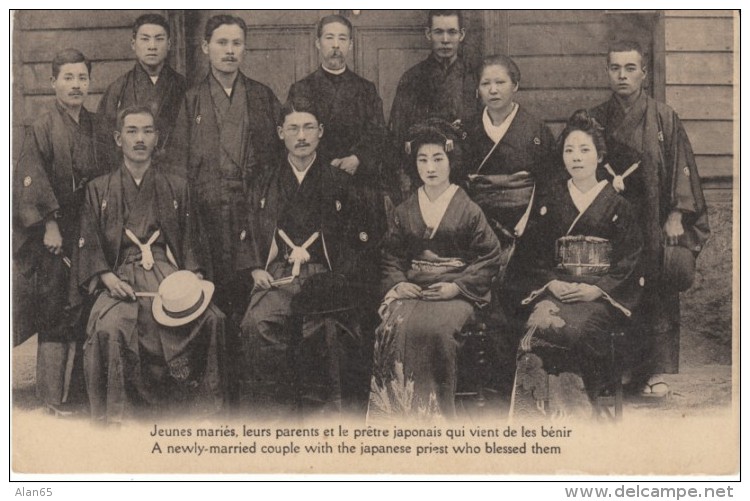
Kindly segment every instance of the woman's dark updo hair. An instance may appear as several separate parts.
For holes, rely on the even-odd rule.
[[[437,118],[430,118],[426,120],[415,124],[409,128],[407,136],[409,140],[405,147],[412,168],[416,170],[416,160],[419,149],[424,145],[429,144],[433,144],[442,146],[450,162],[451,176],[452,180],[454,177],[454,173],[458,173],[460,169],[461,157],[461,142],[466,135],[458,124],[452,124],[443,119]]]
[[[483,72],[487,68],[493,66],[500,66],[504,68],[508,74],[513,84],[516,85],[521,81],[521,71],[517,65],[509,56],[502,54],[498,54],[485,57],[479,67],[477,73],[477,83],[481,82]]]
[[[598,157],[604,159],[607,153],[606,144],[603,127],[599,124],[597,120],[590,115],[586,109],[581,109],[574,112],[568,120],[566,126],[560,136],[558,142],[558,158],[562,159],[565,141],[570,134],[575,131],[580,131],[585,133],[591,137],[596,148]]]

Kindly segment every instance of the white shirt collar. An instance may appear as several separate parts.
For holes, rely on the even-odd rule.
[[[451,184],[444,192],[433,201],[430,200],[425,191],[423,185],[418,191],[418,199],[421,215],[426,225],[431,231],[430,239],[434,236],[443,218],[449,204],[458,189],[458,185]]]
[[[493,124],[486,107],[485,108],[483,114],[483,121],[484,129],[489,138],[495,143],[498,143],[504,136],[507,132],[518,111],[519,107],[517,103],[513,103],[513,107],[510,113],[502,123],[497,126]]]
[[[346,64],[343,69],[338,70],[334,70],[326,68],[324,65],[321,65],[322,69],[328,73],[336,75],[340,75],[344,73],[347,68]]]
[[[572,179],[568,179],[568,190],[572,199],[574,204],[580,213],[585,212],[593,202],[601,191],[609,183],[605,180],[603,180],[586,192],[580,191],[574,184]]]
[[[294,174],[298,181],[298,184],[301,185],[309,170],[312,165],[315,161],[317,154],[318,153],[314,153],[313,157],[307,166],[300,172],[292,163],[289,154],[288,157],[288,162]]]

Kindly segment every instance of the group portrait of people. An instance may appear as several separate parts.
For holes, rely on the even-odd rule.
[[[461,420],[457,394],[476,367],[465,357],[470,332],[483,331],[487,374],[480,384],[491,388],[513,413],[549,416],[597,417],[597,398],[612,392],[612,333],[628,333],[619,351],[627,391],[657,398],[671,392],[664,376],[679,370],[679,292],[690,287],[696,259],[709,234],[706,206],[689,138],[676,112],[643,91],[648,70],[641,45],[629,40],[614,41],[601,63],[613,95],[591,110],[570,103],[570,117],[559,136],[515,99],[523,82],[521,69],[508,54],[486,55],[478,66],[469,62],[461,49],[467,31],[460,10],[426,12],[424,35],[432,53],[400,77],[388,122],[376,86],[346,65],[353,38],[351,21],[341,15],[326,15],[317,23],[315,44],[322,64],[293,85],[282,103],[270,88],[240,72],[249,33],[244,19],[224,13],[207,19],[200,47],[210,63],[206,76],[193,87],[167,63],[171,39],[170,24],[159,14],[140,15],[132,26],[133,68],[109,84],[94,114],[85,108],[94,55],[69,47],[53,55],[50,73],[56,100],[28,126],[13,174],[13,253],[14,343],[38,334],[36,386],[43,407],[57,417],[86,414],[96,423],[112,425],[150,415],[228,416],[263,419],[348,415],[372,423],[390,420]],[[548,384],[551,376],[568,380],[566,388]]]

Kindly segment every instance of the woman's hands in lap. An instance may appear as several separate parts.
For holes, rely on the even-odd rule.
[[[422,291],[422,299],[430,301],[449,300],[456,297],[461,293],[459,288],[455,283],[440,282],[431,285]]]
[[[570,283],[557,280],[553,280],[548,286],[548,290],[552,293],[554,297],[564,303],[585,302],[590,302],[602,297],[603,293],[598,287],[589,284],[579,283]]]

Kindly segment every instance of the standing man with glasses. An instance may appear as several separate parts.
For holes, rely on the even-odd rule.
[[[407,132],[412,125],[432,117],[439,117],[451,123],[458,121],[465,123],[480,112],[476,93],[477,83],[475,71],[462,55],[460,49],[466,35],[462,13],[457,10],[431,10],[428,19],[429,24],[425,29],[426,38],[431,44],[432,53],[427,58],[404,73],[399,82],[391,111],[389,127],[395,143],[395,151],[402,152]],[[402,170],[402,183],[411,184],[404,175]]]

